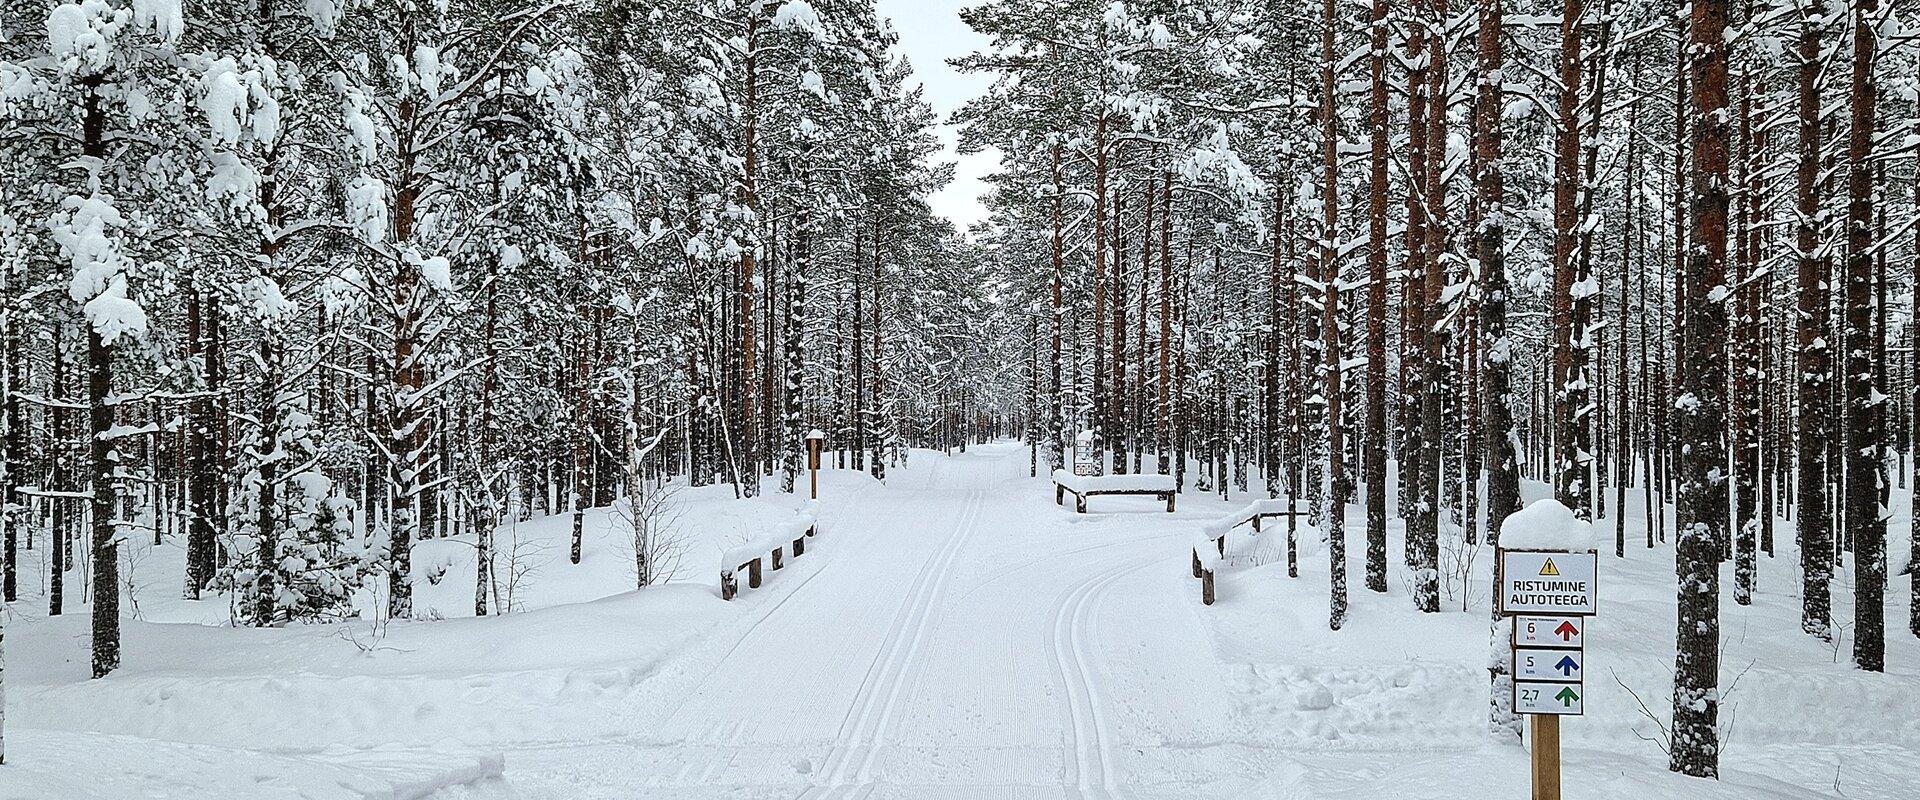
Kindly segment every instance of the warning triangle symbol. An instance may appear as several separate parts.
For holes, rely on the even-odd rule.
[[[1560,573],[1551,558],[1547,558],[1539,572],[1539,576],[1559,576]]]

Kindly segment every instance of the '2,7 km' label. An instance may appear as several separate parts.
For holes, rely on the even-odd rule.
[[[1576,683],[1561,683],[1515,680],[1514,685],[1514,696],[1513,711],[1517,714],[1562,715],[1583,715],[1582,696],[1584,692],[1583,684]]]

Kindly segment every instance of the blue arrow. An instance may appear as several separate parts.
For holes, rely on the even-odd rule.
[[[1561,660],[1555,664],[1555,668],[1562,671],[1564,677],[1570,677],[1573,672],[1579,668],[1578,663],[1569,656],[1564,656]]]

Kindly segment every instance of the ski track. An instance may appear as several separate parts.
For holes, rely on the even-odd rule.
[[[1161,559],[1158,554],[1128,561],[1083,579],[1063,595],[1055,611],[1049,638],[1068,722],[1063,728],[1067,742],[1063,751],[1074,797],[1111,800],[1128,796],[1121,788],[1111,755],[1113,735],[1106,717],[1099,676],[1094,664],[1094,615],[1099,605],[1094,600],[1120,579]]]
[[[755,641],[766,623],[816,579],[833,568],[834,563],[829,561],[788,589],[756,616],[729,645],[716,663],[725,664],[734,654]],[[710,669],[691,690],[686,692],[662,720],[678,721],[695,700],[706,696],[709,686],[723,675],[723,670]],[[698,742],[710,745],[737,745],[744,722],[739,719],[710,728]],[[884,530],[903,515],[900,508],[887,508],[870,530]],[[822,543],[828,543],[829,530],[837,531],[844,522],[837,519],[833,528],[827,528],[823,519],[820,534]],[[848,515],[855,518],[872,507],[860,502]],[[705,766],[709,774],[723,764],[709,764]],[[860,540],[861,545],[874,537],[870,534]],[[864,501],[867,493],[863,493],[858,499]],[[835,542],[828,545],[837,548],[840,544]],[[690,770],[699,765],[688,765]]]
[[[977,489],[968,495],[951,534],[938,552],[927,559],[915,579],[910,600],[896,617],[883,648],[870,667],[820,773],[825,782],[808,788],[802,798],[865,797],[875,790],[870,780],[875,758],[885,744],[888,727],[909,680],[907,680],[953,572],[952,565],[976,529],[986,497]]]

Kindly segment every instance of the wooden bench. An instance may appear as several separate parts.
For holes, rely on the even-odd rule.
[[[1241,524],[1250,523],[1257,535],[1262,529],[1262,519],[1307,516],[1309,511],[1301,502],[1285,499],[1258,499],[1233,515],[1202,525],[1202,535],[1192,547],[1192,574],[1202,581],[1202,597],[1204,605],[1212,605],[1216,598],[1215,573],[1224,562],[1226,536]]]
[[[1149,496],[1165,501],[1168,514],[1175,512],[1177,491],[1173,476],[1153,474],[1090,476],[1075,476],[1062,470],[1055,470],[1053,477],[1056,489],[1056,505],[1064,505],[1065,494],[1072,493],[1076,498],[1076,513],[1087,513],[1087,498],[1098,495],[1126,495]]]
[[[738,574],[742,569],[748,573],[748,588],[759,588],[763,581],[763,561],[769,563],[772,571],[783,569],[783,555],[789,548],[795,558],[805,553],[807,540],[816,534],[817,526],[811,517],[802,517],[751,543],[728,550],[724,555],[720,575],[721,596],[723,600],[731,600],[739,593]]]

